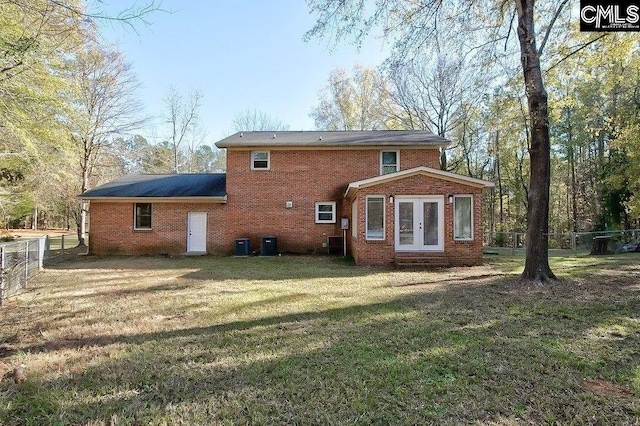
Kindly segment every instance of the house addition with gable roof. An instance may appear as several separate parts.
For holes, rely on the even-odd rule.
[[[249,238],[252,251],[259,249],[262,236],[276,236],[279,251],[285,253],[326,253],[329,237],[343,236],[342,219],[348,219],[346,244],[348,252],[358,264],[398,264],[427,261],[434,265],[473,265],[482,263],[482,189],[494,185],[490,182],[439,170],[439,149],[450,142],[427,131],[288,131],[284,132],[239,132],[217,142],[216,146],[227,150],[227,174],[136,175],[124,177],[81,194],[81,198],[90,201],[90,254],[178,254],[185,253],[232,254],[236,238]]]

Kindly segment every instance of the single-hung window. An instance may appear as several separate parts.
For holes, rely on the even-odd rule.
[[[473,199],[471,195],[456,195],[454,198],[454,239],[459,240],[473,240]]]
[[[336,223],[336,202],[317,202],[315,205],[315,223]]]
[[[352,237],[353,239],[357,239],[357,225],[358,221],[357,208],[357,199],[352,202],[352,206],[351,223]]]
[[[400,170],[399,163],[399,151],[381,151],[380,156],[380,174],[382,175],[396,172]]]
[[[384,227],[385,229],[385,206],[384,202],[385,198],[381,196],[367,196],[366,201],[366,240],[384,240],[385,236]]]
[[[135,211],[135,218],[134,229],[151,229],[151,225],[152,203],[135,203],[134,207]]]
[[[252,151],[251,154],[251,170],[269,170],[270,166],[269,162],[270,158],[269,151]]]

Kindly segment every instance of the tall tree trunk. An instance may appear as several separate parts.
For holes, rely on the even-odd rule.
[[[32,223],[32,230],[37,230],[38,228],[38,208],[36,205],[34,208]]]
[[[500,224],[499,228],[499,232],[504,232],[505,228],[504,223],[504,204],[503,200],[504,194],[502,182],[501,170],[500,159],[499,136],[499,131],[496,131],[495,145],[496,157],[495,164],[496,162],[496,167],[498,182],[499,209],[499,220]]]
[[[570,111],[568,111],[567,121],[568,119],[568,156],[570,169],[571,187],[571,204],[572,208],[571,215],[571,228],[574,233],[578,231],[577,225],[578,221],[577,191],[576,166],[575,151]]]
[[[84,153],[81,165],[82,172],[81,193],[83,193],[87,190],[89,185],[90,165],[90,147],[85,139],[84,146]],[[87,213],[85,201],[81,199],[80,204],[80,215],[77,229],[78,241],[78,246],[86,246],[86,235]]]
[[[447,169],[447,161],[446,148],[444,147],[440,147],[440,169],[444,171],[448,170]],[[438,128],[438,136],[445,137],[445,132],[443,128]]]
[[[534,0],[516,0],[516,7],[518,15],[518,27],[517,31],[520,44],[522,64],[527,97],[531,132],[530,155],[530,181],[528,195],[526,247],[526,260],[522,278],[538,282],[546,282],[555,277],[549,266],[548,255],[549,196],[550,178],[550,141],[548,115],[548,99],[543,80],[540,63],[540,54],[536,46],[534,23]]]

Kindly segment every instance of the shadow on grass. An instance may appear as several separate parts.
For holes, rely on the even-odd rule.
[[[640,324],[640,293],[625,285],[591,284],[587,286],[566,280],[553,287],[525,288],[506,277],[475,285],[450,285],[439,291],[420,292],[385,302],[292,314],[169,331],[36,344],[24,347],[29,353],[85,349],[116,344],[111,356],[96,359],[80,372],[44,379],[35,379],[16,387],[2,386],[3,393],[0,418],[4,424],[49,424],[57,421],[73,424],[99,421],[129,424],[165,423],[318,424],[350,423],[369,424],[451,424],[499,421],[531,423],[588,423],[633,424],[640,414],[637,397],[640,392]],[[627,391],[600,393],[584,385],[584,378],[603,380]]]
[[[88,246],[77,246],[68,247],[63,250],[61,248],[57,248],[51,249],[47,256],[43,261],[44,267],[54,267],[57,265],[63,264],[67,262],[72,262],[87,258],[88,254]]]
[[[605,278],[614,274],[638,274],[640,271],[640,253],[625,253],[624,254],[597,256],[585,255],[550,258],[550,265],[552,270],[557,273],[560,279],[569,278],[601,277]],[[486,264],[504,273],[521,273],[524,267],[525,256],[502,255],[498,256],[484,256]]]
[[[87,256],[70,262],[60,263],[49,268],[55,270],[70,270],[85,269],[89,270],[118,269],[153,271],[175,271],[188,270],[184,273],[179,275],[187,279],[224,281],[225,280],[279,280],[313,278],[333,278],[365,276],[379,272],[381,268],[356,266],[351,260],[341,258],[321,256],[242,257],[196,256],[172,257],[152,256]],[[305,268],[300,267],[301,262]]]

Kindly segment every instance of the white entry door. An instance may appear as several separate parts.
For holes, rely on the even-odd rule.
[[[398,196],[395,203],[395,245],[396,251],[443,251],[444,247],[444,196],[424,196],[407,198]]]
[[[187,252],[206,252],[207,213],[203,212],[193,212],[188,214],[188,225],[187,248]]]

